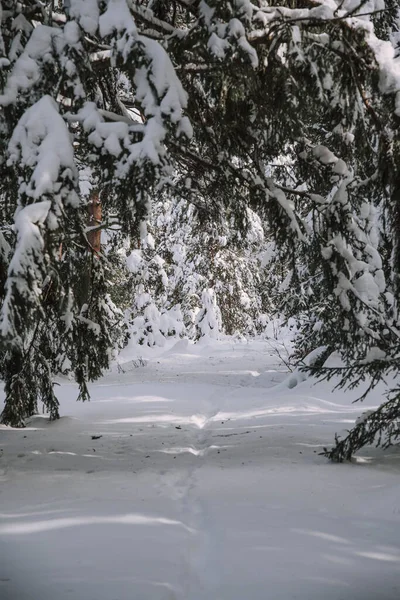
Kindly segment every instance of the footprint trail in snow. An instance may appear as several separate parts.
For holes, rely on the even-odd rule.
[[[190,466],[179,472],[174,471],[162,473],[160,479],[160,493],[177,502],[182,520],[192,533],[188,538],[188,543],[182,550],[181,558],[182,562],[182,587],[179,594],[179,600],[210,600],[219,600],[215,593],[218,570],[217,541],[215,537],[215,528],[204,501],[199,497],[197,472],[203,467],[203,458],[218,447],[211,440],[208,425],[224,406],[224,399],[220,393],[212,395],[202,403],[201,412],[192,415],[189,420],[188,430],[191,442],[191,446],[171,448],[170,453],[189,453],[192,457]]]

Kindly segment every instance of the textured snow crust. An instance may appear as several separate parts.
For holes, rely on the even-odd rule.
[[[400,455],[398,451],[365,450],[352,464],[333,465],[317,454],[333,440],[334,433],[349,428],[362,413],[381,402],[380,389],[364,405],[352,404],[356,393],[331,392],[331,388],[287,371],[277,355],[285,352],[284,344],[275,340],[244,343],[209,340],[194,346],[183,340],[159,351],[149,350],[126,349],[115,369],[91,388],[92,401],[86,404],[76,403],[76,387],[66,380],[60,381],[61,420],[50,424],[44,415],[33,417],[24,431],[0,427],[0,467],[1,489],[0,530],[0,596],[2,600],[267,600],[397,600],[400,596]]]

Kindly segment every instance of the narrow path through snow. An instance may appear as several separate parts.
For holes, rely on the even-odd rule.
[[[191,446],[170,449],[177,453],[186,452],[191,454],[194,458],[188,468],[180,473],[178,477],[176,471],[167,471],[162,474],[160,488],[162,493],[173,500],[177,500],[183,520],[192,530],[193,535],[190,539],[183,558],[182,590],[180,595],[183,599],[204,600],[214,597],[217,579],[216,565],[219,563],[214,551],[216,546],[215,533],[209,513],[206,506],[199,498],[197,471],[204,465],[204,459],[209,452],[219,447],[211,443],[208,428],[210,421],[218,415],[224,400],[224,396],[220,390],[213,392],[200,403],[200,412],[191,416],[190,421],[193,425],[189,429],[192,439]]]
[[[64,381],[60,389],[63,418],[51,425],[43,416],[34,417],[24,431],[0,428],[0,600],[334,600],[398,600],[400,596],[400,452],[368,450],[351,465],[331,465],[318,455],[323,446],[332,442],[334,432],[348,428],[363,409],[351,403],[355,394],[331,393],[326,385],[301,382],[291,389],[281,383],[288,376],[265,343],[249,344],[223,344],[202,348],[179,344],[174,349],[149,358],[147,366],[135,369],[128,357],[123,365],[124,373],[111,373],[92,388],[92,402],[84,405],[75,402],[76,387]],[[378,404],[379,396],[371,397],[369,405]]]

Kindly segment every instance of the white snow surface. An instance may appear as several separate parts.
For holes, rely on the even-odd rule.
[[[332,384],[316,383],[295,373],[288,375],[274,348],[285,349],[270,341],[239,342],[214,340],[192,345],[184,340],[157,351],[143,350],[146,365],[135,367],[138,352],[128,348],[119,359],[124,372],[114,369],[91,388],[92,402],[76,404],[77,387],[66,380],[60,380],[61,420],[51,423],[42,415],[32,418],[25,429],[0,428],[0,599],[5,600],[285,600],[397,600],[400,596],[400,451],[365,450],[353,463],[336,465],[319,456],[323,446],[331,444],[335,432],[351,427],[360,414],[381,402],[380,389],[365,404],[352,404],[357,392],[331,392]]]

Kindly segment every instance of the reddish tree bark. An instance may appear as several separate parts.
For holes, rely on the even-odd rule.
[[[101,224],[102,216],[102,211],[101,202],[99,198],[99,194],[97,190],[93,190],[88,204],[89,218],[88,227],[95,227]],[[89,230],[87,237],[90,249],[94,254],[95,256],[99,256],[101,249],[101,228]]]

